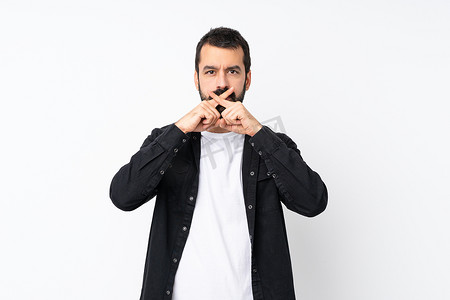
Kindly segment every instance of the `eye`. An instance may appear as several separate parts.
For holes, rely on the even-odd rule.
[[[213,75],[214,74],[214,70],[208,70],[210,71],[206,71],[205,74],[209,75]]]
[[[229,72],[232,74],[238,74],[240,73],[236,70],[230,70]]]

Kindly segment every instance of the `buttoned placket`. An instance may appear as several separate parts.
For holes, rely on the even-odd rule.
[[[253,296],[255,300],[259,300],[263,299],[262,289],[259,274],[257,270],[256,262],[254,258],[253,251],[255,219],[256,215],[256,198],[257,178],[256,174],[258,174],[259,170],[259,162],[260,160],[258,156],[253,154],[256,153],[254,149],[254,143],[249,143],[248,138],[249,140],[250,136],[246,136],[246,142],[249,149],[247,153],[248,155],[247,159],[250,159],[250,170],[248,178],[247,189],[244,194],[245,203],[250,235],[251,249],[251,268],[252,286]],[[260,155],[262,153],[257,153]]]
[[[187,240],[189,232],[188,228],[191,224],[197,196],[199,179],[200,142],[201,135],[197,132],[193,133],[188,133],[193,139],[192,143],[197,171],[189,193],[186,197],[186,202],[183,223],[172,254],[172,263],[170,267],[168,280],[166,286],[165,296],[168,300],[172,298],[173,287],[177,268],[182,252]],[[253,240],[255,220],[256,190],[257,176],[259,160],[257,156],[253,155],[255,152],[253,148],[254,143],[251,143],[252,148],[248,145],[244,145],[244,160],[250,160],[250,171],[244,180],[246,180],[246,191],[244,191],[244,197],[251,250],[251,271],[253,296],[255,300],[263,299],[262,295],[262,291],[259,274],[258,275],[256,264],[253,253]],[[250,136],[246,135],[244,143],[248,143]],[[174,149],[175,155],[178,150]],[[248,162],[247,163],[242,165],[247,166]],[[183,143],[186,141],[183,138]]]
[[[188,230],[191,224],[194,209],[198,183],[198,171],[197,174],[197,179],[193,183],[191,189],[186,197],[186,201],[185,212],[183,222],[174,247],[172,255],[172,263],[170,267],[169,272],[168,280],[166,284],[165,296],[168,300],[172,298],[173,287],[175,278],[176,271],[178,267],[179,259],[186,242],[188,236],[189,230]],[[174,148],[174,156],[178,152],[178,148]],[[188,139],[183,138],[181,143],[185,143]],[[193,140],[197,140],[197,136],[193,136]],[[190,137],[190,133],[186,134]]]

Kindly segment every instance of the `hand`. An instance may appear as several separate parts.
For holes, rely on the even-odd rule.
[[[237,102],[225,100],[227,96],[223,97],[226,92],[221,95],[220,97],[211,91],[208,91],[209,96],[219,104],[226,108],[221,112],[222,118],[217,121],[218,125],[222,128],[231,131],[242,134],[246,134],[252,136],[258,132],[262,127],[262,126],[250,113],[243,105],[240,101],[235,101]],[[231,90],[231,87],[227,92]]]
[[[199,132],[204,131],[211,127],[218,126],[217,122],[220,118],[221,114],[219,112],[215,107],[220,104],[214,99],[208,100],[204,100],[198,105],[174,124],[185,133],[190,132]],[[223,100],[227,98],[234,90],[232,87],[219,96],[215,95],[218,98]]]

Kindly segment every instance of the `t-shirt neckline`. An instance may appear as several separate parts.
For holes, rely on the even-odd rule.
[[[241,135],[241,134],[231,131],[223,133],[217,133],[205,131],[202,131],[201,134],[208,138],[225,138],[237,135]]]

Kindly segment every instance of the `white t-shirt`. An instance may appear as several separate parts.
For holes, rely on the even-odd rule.
[[[215,133],[205,131],[201,133],[201,151],[199,181],[199,188],[191,226],[184,250],[181,257],[175,278],[173,290],[173,300],[252,300],[251,273],[251,248],[244,200],[242,178],[242,160],[245,135],[233,132],[221,133]]]

